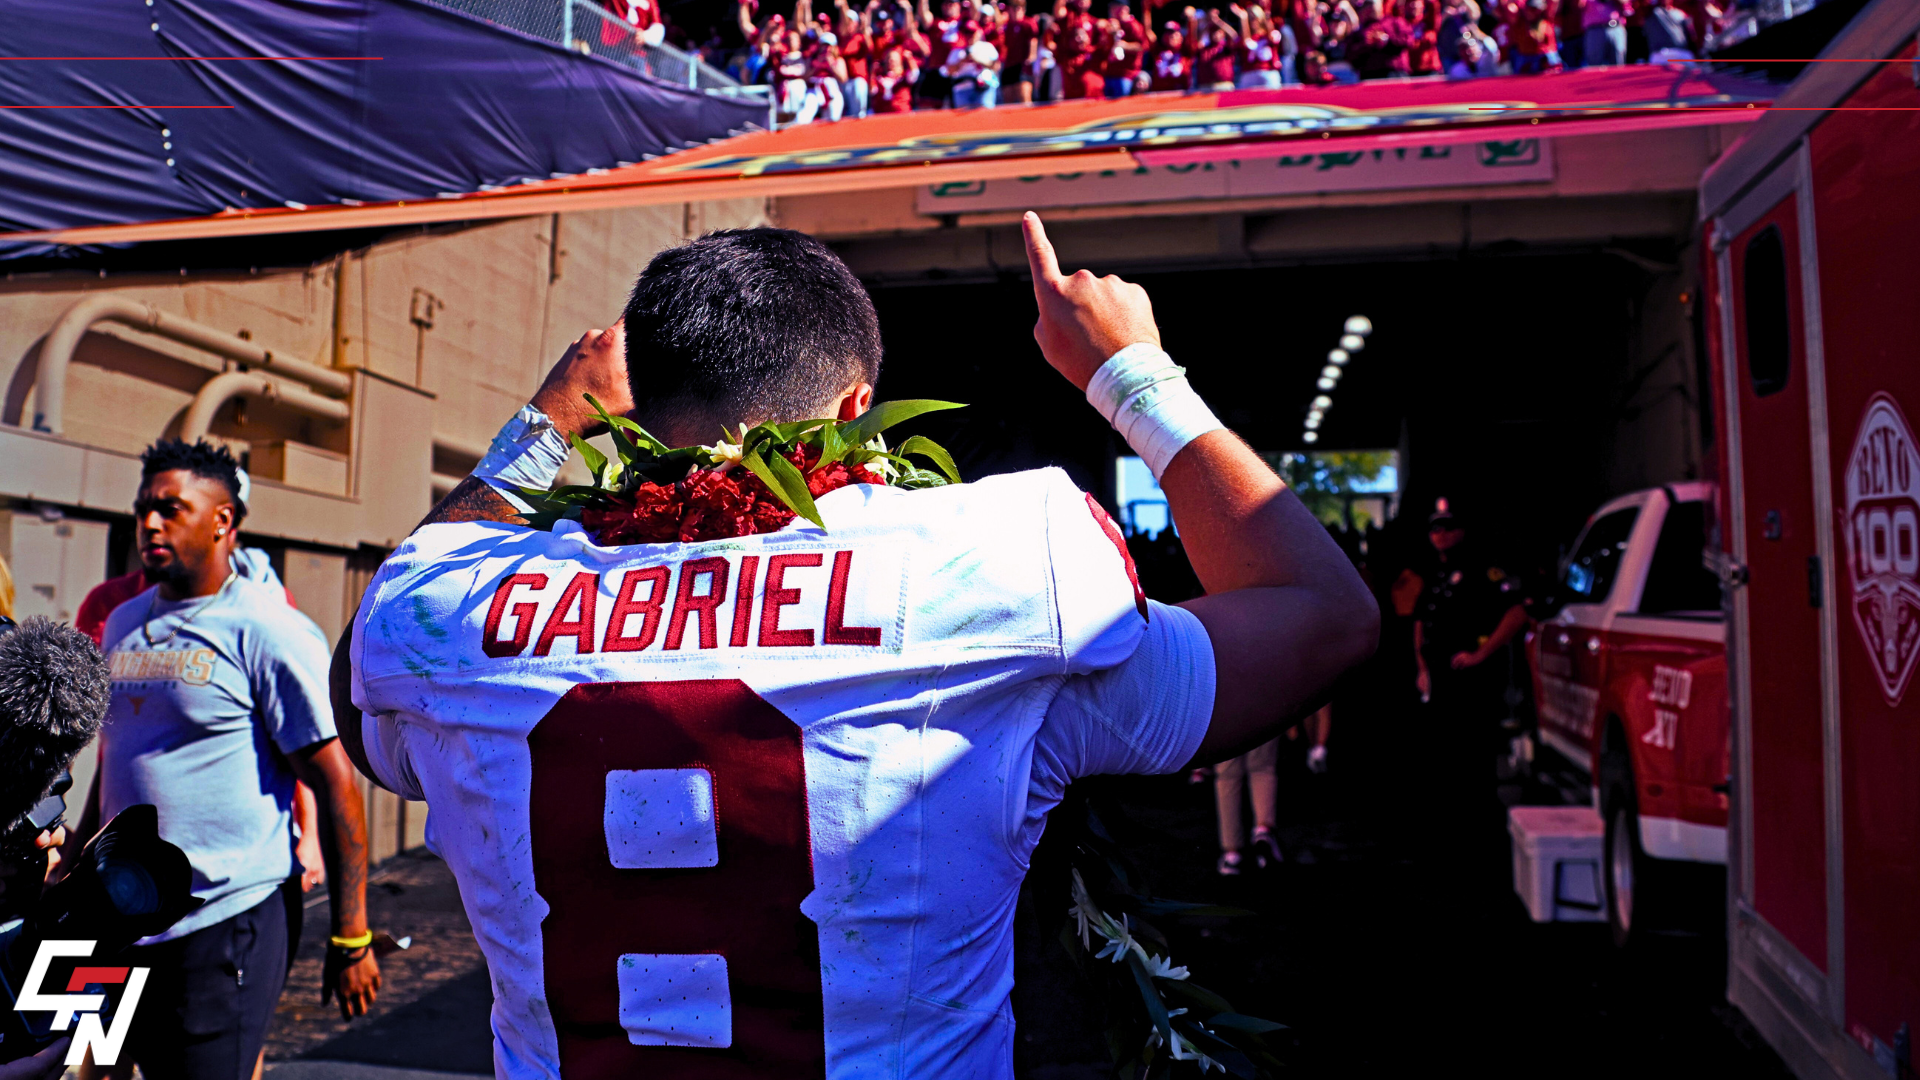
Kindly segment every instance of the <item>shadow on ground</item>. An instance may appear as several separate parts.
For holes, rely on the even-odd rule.
[[[388,1011],[364,1026],[358,1025],[301,1055],[306,1060],[349,1061],[395,1067],[459,1073],[491,1073],[493,1069],[491,1035],[487,1020],[492,1000],[486,969],[480,969],[447,981],[415,1001]]]
[[[1292,1077],[1385,1077],[1464,1069],[1481,1079],[1739,1076],[1753,1080],[1792,1080],[1786,1068],[1724,997],[1724,929],[1717,916],[1722,877],[1700,882],[1700,909],[1634,955],[1616,953],[1602,924],[1533,924],[1514,895],[1502,797],[1553,802],[1552,788],[1497,792],[1488,755],[1484,777],[1469,776],[1457,742],[1411,703],[1384,706],[1336,705],[1331,774],[1312,776],[1301,765],[1302,744],[1284,744],[1279,832],[1287,859],[1280,867],[1226,879],[1216,874],[1212,788],[1180,776],[1111,781],[1125,810],[1113,819],[1161,896],[1251,908],[1253,917],[1160,924],[1196,981],[1227,996],[1239,1009],[1289,1025],[1277,1039]],[[301,952],[271,1038],[269,1061],[294,1061],[294,1080],[368,1080],[313,1071],[337,1062],[448,1072],[491,1073],[488,978],[445,864],[421,852],[383,866],[369,892],[373,926],[414,937],[415,947],[385,963],[386,986],[373,1014],[348,1024],[317,1004],[319,961],[327,928],[325,903],[309,908]],[[1103,1023],[1089,1006],[1085,975],[1025,912],[1020,927],[1015,1011],[1020,1023],[1015,1064],[1021,1080],[1097,1080],[1109,1076]],[[1035,887],[1021,901],[1040,911],[1069,903],[1064,889]]]
[[[320,1005],[318,988],[330,920],[323,887],[309,894],[298,957],[278,1007],[267,1050],[268,1061],[341,1061],[442,1072],[493,1073],[488,1016],[492,1002],[487,970],[464,912],[450,871],[443,861],[421,850],[391,859],[376,870],[368,887],[369,922],[374,928],[413,940],[410,948],[382,959],[383,987],[369,1015],[343,1022],[336,1007]]]

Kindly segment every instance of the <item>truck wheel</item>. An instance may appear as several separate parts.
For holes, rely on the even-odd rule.
[[[1606,913],[1614,944],[1621,949],[1637,948],[1650,936],[1652,930],[1673,918],[1668,906],[1679,890],[1673,878],[1674,864],[1647,856],[1641,844],[1635,781],[1630,759],[1616,752],[1604,755],[1601,762],[1602,812],[1605,823],[1603,855],[1606,881]]]
[[[1606,869],[1606,913],[1614,944],[1621,948],[1631,947],[1644,938],[1645,857],[1638,839],[1637,817],[1630,799],[1608,799],[1611,804],[1605,827],[1604,850]]]

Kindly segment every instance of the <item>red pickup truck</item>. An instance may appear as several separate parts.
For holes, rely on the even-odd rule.
[[[1562,571],[1558,611],[1529,632],[1526,647],[1534,683],[1541,739],[1588,775],[1605,828],[1606,911],[1616,943],[1625,945],[1643,932],[1649,907],[1664,906],[1675,877],[1670,862],[1727,863],[1729,741],[1725,638],[1719,577],[1704,562],[1713,485],[1697,481],[1641,491],[1608,502],[1589,519]]]

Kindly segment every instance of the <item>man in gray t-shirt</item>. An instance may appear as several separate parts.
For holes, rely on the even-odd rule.
[[[77,842],[129,805],[155,804],[161,836],[185,850],[202,906],[165,932],[136,944],[120,962],[153,969],[114,1075],[125,1075],[136,1062],[150,1080],[252,1077],[298,939],[300,907],[291,813],[296,778],[312,788],[320,808],[322,850],[327,864],[333,923],[321,994],[339,993],[344,1017],[363,1014],[381,981],[365,920],[366,845],[363,803],[336,735],[327,689],[328,645],[319,628],[275,590],[232,572],[232,555],[244,513],[236,462],[224,447],[165,439],[143,453],[143,479],[134,507],[140,558],[152,587],[114,609],[102,635],[115,689],[101,736],[100,766]]]
[[[206,903],[153,941],[175,939],[245,911],[279,889],[294,869],[291,805],[296,778],[286,758],[336,736],[326,686],[330,649],[317,625],[267,589],[235,576],[210,597],[165,601],[156,585],[119,607],[109,619],[102,641],[114,676],[114,694],[101,741],[101,810],[104,820],[137,803],[156,804],[163,836],[186,851],[194,871],[194,893]]]

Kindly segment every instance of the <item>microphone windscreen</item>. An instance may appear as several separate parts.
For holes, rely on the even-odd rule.
[[[111,678],[106,660],[88,636],[69,626],[38,615],[27,619],[11,632],[0,634],[0,825],[9,827],[45,795],[55,778],[97,733],[111,701]]]

